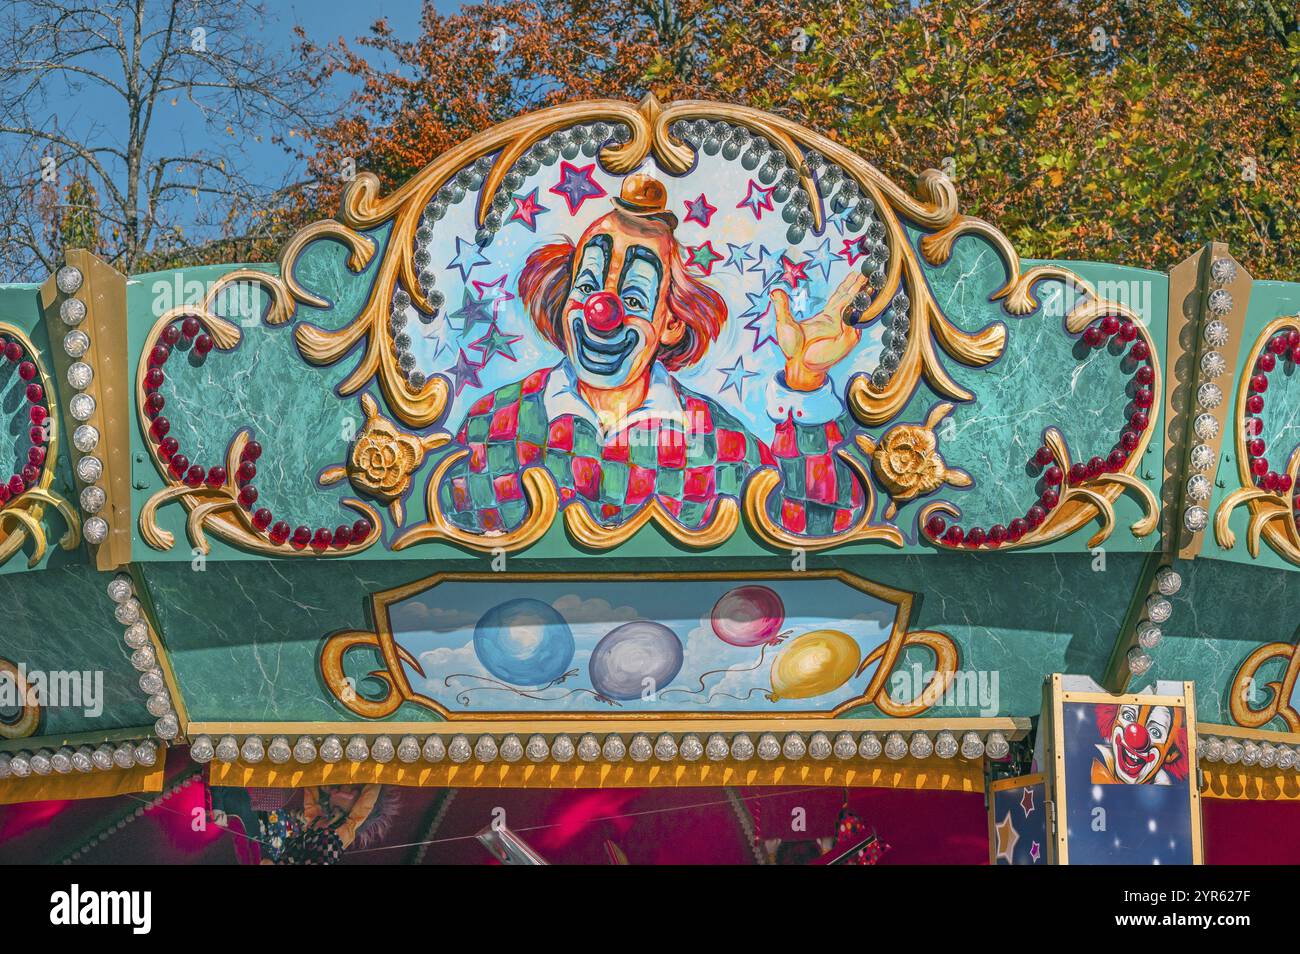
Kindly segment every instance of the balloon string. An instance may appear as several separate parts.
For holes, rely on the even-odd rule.
[[[455,673],[444,677],[444,686],[450,688],[452,679],[461,678],[478,680],[490,685],[458,690],[456,698],[461,705],[469,706],[472,693],[500,691],[509,692],[519,697],[540,701],[559,701],[575,695],[587,694],[600,701],[613,705],[619,704],[606,699],[590,689],[578,687],[554,696],[544,696],[538,694],[556,686],[577,673],[577,669],[566,672],[555,679],[531,692],[519,688],[493,679],[475,674]]]
[[[757,671],[763,665],[766,649],[769,644],[765,643],[761,647],[759,660],[753,666],[745,668],[737,668],[731,667],[712,670],[702,673],[698,678],[700,688],[696,690],[684,688],[675,688],[662,690],[657,694],[661,697],[674,692],[697,696],[707,691],[704,680],[709,676],[720,673],[740,673]],[[704,700],[706,704],[716,697],[732,698],[742,701],[747,700],[755,689],[751,689],[744,698],[724,693],[714,693]]]

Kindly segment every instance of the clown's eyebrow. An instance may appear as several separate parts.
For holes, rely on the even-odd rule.
[[[662,264],[657,254],[650,248],[638,245],[631,245],[625,254],[620,277],[620,287],[625,280],[629,269],[634,262],[639,261],[645,262],[654,268],[657,280],[662,280]]]
[[[612,247],[612,236],[602,234],[592,238],[584,248],[580,263],[581,267],[579,275],[590,272],[599,284],[603,285],[606,279]],[[598,266],[599,274],[593,272],[592,268],[588,263],[588,256],[592,253],[598,253],[600,257]]]

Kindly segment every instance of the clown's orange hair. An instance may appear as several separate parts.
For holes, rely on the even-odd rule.
[[[686,272],[673,243],[674,254],[668,268],[667,307],[671,315],[685,325],[686,332],[676,344],[659,348],[658,358],[667,370],[674,371],[689,367],[701,360],[720,332],[727,316],[725,301],[717,292]],[[518,281],[519,295],[539,333],[558,348],[563,349],[563,306],[569,295],[575,249],[572,243],[566,240],[540,247],[529,254]]]

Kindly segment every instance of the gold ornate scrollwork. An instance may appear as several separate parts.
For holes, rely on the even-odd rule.
[[[489,534],[466,531],[452,522],[442,510],[438,495],[443,477],[455,464],[469,454],[468,449],[460,448],[448,454],[437,466],[427,485],[426,499],[427,521],[412,527],[392,541],[391,548],[395,551],[429,540],[443,540],[477,550],[501,550],[512,552],[525,548],[540,539],[550,527],[558,512],[558,494],[548,472],[543,467],[531,467],[524,470],[521,479],[523,493],[528,506],[528,515],[520,526],[507,533]]]
[[[1249,654],[1237,670],[1229,690],[1230,711],[1236,724],[1250,728],[1263,727],[1275,718],[1282,718],[1290,732],[1300,732],[1300,714],[1292,706],[1290,702],[1300,668],[1300,656],[1296,645],[1277,642],[1263,645]],[[1263,685],[1271,692],[1265,706],[1256,709],[1252,703],[1258,689],[1257,674],[1264,665],[1272,660],[1282,660],[1285,667],[1280,681],[1270,681]]]
[[[767,544],[778,546],[817,550],[863,540],[877,540],[899,547],[906,545],[902,532],[892,525],[874,523],[875,495],[871,480],[864,465],[844,449],[839,448],[836,455],[851,468],[859,480],[864,492],[863,510],[854,525],[843,531],[827,537],[805,536],[787,531],[769,516],[769,499],[781,483],[781,476],[775,469],[767,468],[756,472],[749,480],[744,493],[744,509],[747,522]]]
[[[1130,531],[1137,537],[1147,536],[1155,530],[1159,516],[1159,505],[1154,494],[1146,484],[1129,473],[1101,473],[1078,484],[1064,481],[1059,501],[1039,526],[1027,532],[1016,542],[1008,540],[1001,545],[1000,549],[1012,549],[1033,546],[1069,535],[1095,518],[1100,520],[1102,526],[1088,541],[1087,546],[1092,549],[1110,537],[1115,527],[1114,501],[1126,490],[1132,490],[1143,506],[1143,516],[1131,526]],[[1068,448],[1059,431],[1053,427],[1044,432],[1044,443],[1052,452],[1054,462],[1064,475],[1069,475],[1071,466]],[[947,501],[938,501],[923,508],[917,521],[922,527],[935,513],[960,517],[960,511]],[[934,540],[936,545],[948,547],[942,540]]]
[[[142,508],[139,517],[140,534],[147,544],[157,550],[169,550],[174,544],[174,535],[159,525],[157,515],[159,508],[168,502],[180,500],[188,511],[186,529],[191,545],[205,556],[212,549],[205,533],[209,528],[228,542],[255,551],[283,556],[347,556],[366,550],[379,539],[380,515],[371,505],[359,500],[345,498],[340,503],[365,517],[375,529],[362,540],[321,551],[308,547],[297,549],[287,543],[276,546],[254,527],[249,511],[240,504],[237,474],[243,452],[249,441],[249,431],[240,430],[228,449],[226,459],[226,481],[221,486],[172,484],[152,495]]]
[[[17,342],[38,370],[49,413],[47,420],[46,455],[41,465],[40,474],[35,483],[0,507],[0,565],[4,564],[30,540],[33,546],[28,561],[28,567],[38,566],[48,549],[48,538],[42,520],[46,506],[53,507],[63,519],[67,530],[58,542],[63,550],[74,550],[81,542],[81,527],[79,514],[63,497],[51,490],[58,459],[59,417],[54,386],[41,361],[33,343],[24,332],[9,323],[0,323],[0,332]]]
[[[384,695],[377,699],[366,698],[358,692],[353,678],[345,675],[344,657],[353,649],[366,648],[382,652],[384,647],[377,633],[362,631],[344,631],[328,637],[321,651],[319,662],[321,674],[331,693],[352,712],[365,719],[380,719],[389,716],[405,702],[416,698],[405,693],[405,678],[395,679],[389,669],[378,669],[368,673],[368,677],[382,682],[386,688]],[[399,660],[409,665],[423,677],[424,673],[417,660],[406,649],[394,646]]]
[[[894,699],[885,680],[871,701],[886,715],[896,718],[910,718],[921,714],[941,700],[956,674],[959,658],[959,650],[948,634],[925,630],[907,631],[899,653],[909,647],[919,647],[929,650],[935,657],[931,680],[911,700],[899,701]],[[873,662],[878,662],[882,658],[885,646],[878,648],[865,658],[858,671],[859,675]]]
[[[891,500],[884,516],[892,520],[898,504],[934,492],[946,483],[959,487],[971,486],[971,478],[962,470],[948,467],[937,449],[936,427],[954,409],[951,403],[941,403],[931,410],[923,425],[898,424],[886,431],[879,442],[867,435],[858,435],[857,444],[870,459],[877,478],[890,494]]]
[[[38,701],[34,699],[19,667],[9,660],[0,658],[0,678],[4,678],[11,684],[17,711],[13,717],[8,719],[0,718],[0,738],[13,739],[28,738],[36,734],[41,719],[41,707]]]
[[[1280,492],[1257,487],[1250,469],[1250,455],[1247,448],[1249,437],[1241,423],[1247,416],[1246,408],[1252,372],[1270,339],[1285,328],[1300,328],[1300,316],[1284,316],[1271,321],[1260,333],[1248,354],[1239,386],[1236,408],[1236,454],[1240,486],[1225,497],[1216,512],[1214,526],[1216,540],[1223,549],[1233,549],[1237,536],[1230,526],[1231,513],[1239,506],[1245,505],[1250,513],[1247,536],[1247,548],[1252,558],[1258,558],[1262,539],[1276,552],[1291,563],[1300,564],[1300,529],[1296,522],[1300,472],[1300,444],[1292,450],[1284,472],[1291,479],[1287,492]]]

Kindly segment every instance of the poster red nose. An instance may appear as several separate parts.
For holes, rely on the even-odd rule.
[[[616,328],[623,322],[623,311],[621,303],[617,296],[609,292],[597,292],[589,297],[584,304],[584,317],[588,326],[598,332],[609,332]]]
[[[1131,749],[1137,751],[1141,751],[1147,748],[1149,741],[1149,736],[1145,727],[1137,723],[1131,723],[1124,729],[1124,740],[1126,745]]]

